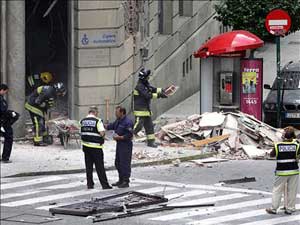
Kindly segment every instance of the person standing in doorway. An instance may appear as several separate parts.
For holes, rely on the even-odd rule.
[[[98,115],[98,107],[92,106],[89,110],[88,115],[80,121],[81,127],[81,133],[82,147],[84,154],[85,158],[85,162],[87,182],[87,189],[94,189],[93,172],[93,166],[95,163],[96,170],[98,177],[103,189],[112,189],[108,182],[104,166],[103,149],[105,130],[101,119],[97,117]]]
[[[275,143],[274,148],[270,154],[271,157],[276,157],[277,161],[277,165],[275,173],[276,175],[275,182],[273,188],[272,203],[272,207],[266,209],[266,212],[270,214],[276,214],[281,202],[282,195],[284,191],[286,184],[287,186],[287,204],[285,207],[285,214],[292,214],[295,210],[296,199],[299,182],[299,173],[298,158],[300,154],[299,143],[295,140],[296,136],[293,127],[288,127],[284,129],[284,138],[283,142]]]
[[[58,97],[62,97],[66,94],[66,90],[64,85],[61,81],[53,85],[40,86],[36,89],[30,94],[26,103],[25,104],[25,109],[28,110],[34,127],[34,146],[45,146],[48,144],[44,142],[44,137],[48,135],[45,123],[45,119],[47,112],[50,108],[54,106],[55,101]]]
[[[118,172],[119,178],[118,182],[111,184],[120,188],[125,188],[129,187],[131,171],[132,148],[133,146],[132,142],[133,134],[133,123],[126,115],[126,109],[118,105],[115,110],[116,120],[112,123],[105,125],[106,129],[115,131],[113,138],[117,143],[116,149],[115,166]]]

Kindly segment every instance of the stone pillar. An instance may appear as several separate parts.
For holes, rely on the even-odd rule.
[[[0,1],[0,18],[1,16],[0,23],[0,28],[1,26],[0,35],[0,83],[7,83],[6,65],[6,1]]]
[[[7,1],[7,23],[6,27],[7,37],[7,75],[8,84],[10,91],[9,90],[8,100],[9,108],[14,110],[18,112],[21,116],[18,122],[14,126],[14,132],[16,137],[24,136],[25,130],[25,117],[24,113],[25,91],[25,0],[16,0],[12,1]]]

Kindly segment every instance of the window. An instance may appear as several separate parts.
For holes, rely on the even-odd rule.
[[[192,70],[192,55],[190,55],[190,70]]]
[[[173,14],[173,1],[171,0],[160,0],[159,3],[159,33],[162,34],[172,34],[173,29],[173,22],[172,18]]]
[[[181,16],[185,16],[189,17],[193,16],[193,0],[179,0],[179,15]]]
[[[187,58],[186,61],[186,73],[189,73],[189,58]]]
[[[185,76],[185,63],[184,61],[182,67],[183,71],[182,69],[183,75],[184,78]]]

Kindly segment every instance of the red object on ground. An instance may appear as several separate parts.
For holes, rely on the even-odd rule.
[[[291,19],[289,15],[286,11],[279,9],[275,9],[268,13],[268,14],[265,21],[265,26],[269,33],[270,33],[273,35],[282,35],[288,32],[291,26]]]
[[[205,58],[211,56],[221,56],[232,57],[237,56],[239,57],[244,55],[247,49],[254,49],[263,46],[264,42],[260,38],[253,34],[247,31],[243,30],[235,30],[230,32],[224,33],[214,37],[208,41],[198,49],[198,51],[194,53],[194,58]]]

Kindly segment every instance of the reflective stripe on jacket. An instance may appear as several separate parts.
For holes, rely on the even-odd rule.
[[[276,143],[275,146],[276,157],[277,161],[276,174],[278,176],[286,176],[295,175],[299,174],[299,168],[297,160],[297,156],[299,155],[299,144],[294,141],[290,142],[284,142]]]

